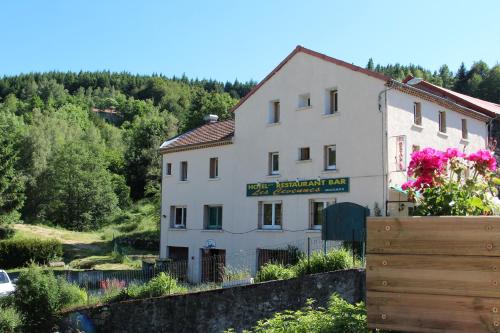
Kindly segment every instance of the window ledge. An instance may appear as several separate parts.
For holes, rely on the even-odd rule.
[[[467,139],[461,138],[460,143],[466,145],[468,145],[470,143],[469,139]]]
[[[222,179],[219,177],[215,177],[217,178],[210,178],[207,180],[212,181],[219,181]]]
[[[340,112],[338,111],[337,111],[333,113],[326,113],[322,114],[322,117],[325,118],[340,116]]]
[[[305,160],[296,160],[296,163],[300,164],[303,163],[308,163],[312,162],[312,159],[309,159]]]
[[[339,171],[339,169],[327,169],[325,170],[324,170],[320,173],[324,174],[333,173],[338,173]]]
[[[309,229],[305,231],[307,232],[305,233],[321,233],[321,229]]]
[[[183,184],[189,183],[189,180],[180,180],[176,183]]]
[[[201,231],[201,232],[216,233],[222,233],[225,231],[221,229],[204,229],[202,230]]]
[[[281,122],[275,122],[273,123],[267,123],[267,127],[272,127],[277,126],[281,124]]]
[[[179,226],[179,228],[173,227],[169,227],[169,230],[174,231],[186,231],[188,230],[184,227],[180,228]]]
[[[268,178],[278,178],[282,176],[279,174],[270,174],[269,176],[269,174],[265,176]]]
[[[256,232],[285,232],[281,229],[269,229],[264,228],[256,230]]]
[[[412,124],[411,128],[412,130],[421,131],[423,130],[423,126],[421,125],[416,124]]]
[[[297,107],[296,110],[297,111],[309,110],[313,108],[313,106],[311,105],[309,106]]]
[[[443,138],[448,138],[449,135],[448,134],[444,132],[439,131],[438,130],[437,135]]]

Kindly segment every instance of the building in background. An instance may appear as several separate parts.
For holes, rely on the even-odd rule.
[[[349,201],[368,207],[373,215],[406,215],[410,205],[399,188],[407,180],[406,169],[412,151],[427,147],[437,148],[458,147],[468,152],[486,147],[488,140],[488,123],[500,110],[500,106],[446,90],[412,77],[400,83],[382,75],[299,46],[233,108],[234,120],[218,121],[216,117],[207,117],[207,124],[162,143],[160,150],[163,157],[161,238],[160,257],[186,261],[196,280],[210,280],[204,272],[208,269],[204,264],[206,258],[217,257],[220,265],[231,265],[235,254],[243,250],[255,254],[253,270],[257,267],[260,251],[312,237],[320,237],[323,208],[332,203]]]

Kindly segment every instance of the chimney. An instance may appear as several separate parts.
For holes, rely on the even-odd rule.
[[[216,115],[210,114],[204,117],[205,124],[206,123],[215,123],[217,122],[219,117]]]

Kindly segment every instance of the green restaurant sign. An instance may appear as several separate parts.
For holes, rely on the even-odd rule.
[[[279,182],[259,183],[247,184],[247,196],[262,196],[285,195],[303,194],[326,193],[349,192],[349,178],[331,178],[327,179],[315,179]]]

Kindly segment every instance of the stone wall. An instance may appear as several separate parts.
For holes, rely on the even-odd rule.
[[[273,281],[243,286],[186,294],[139,300],[129,301],[103,306],[88,308],[66,314],[66,318],[72,318],[84,323],[92,323],[96,332],[111,332],[136,333],[145,332],[202,333],[221,332],[232,327],[238,331],[251,327],[260,319],[271,317],[273,313],[287,309],[297,309],[305,305],[307,298],[316,299],[318,305],[325,306],[331,294],[337,293],[342,297],[352,303],[359,301],[364,299],[364,270],[351,269],[340,271],[316,274],[282,281]],[[64,328],[61,332],[72,332]]]

